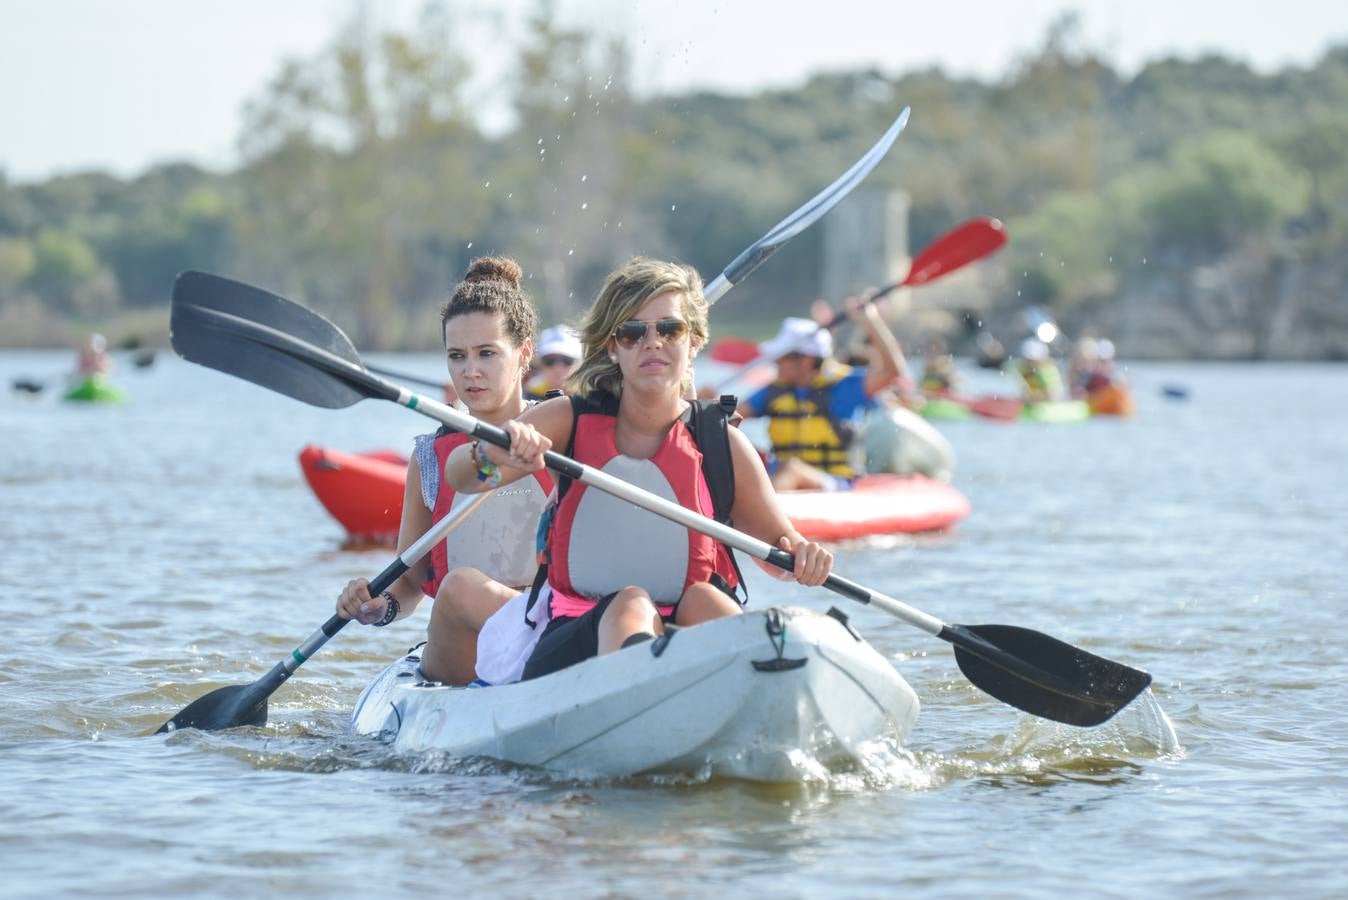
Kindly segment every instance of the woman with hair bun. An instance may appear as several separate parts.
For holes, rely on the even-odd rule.
[[[542,469],[488,500],[379,597],[371,597],[365,578],[350,581],[336,603],[339,616],[380,627],[412,614],[427,594],[435,598],[421,663],[422,673],[428,680],[463,686],[474,679],[478,634],[483,624],[503,603],[532,582],[537,566],[535,544],[537,521],[554,484]],[[530,406],[523,398],[522,382],[529,370],[539,320],[530,298],[521,290],[522,270],[513,259],[486,256],[473,261],[442,311],[441,324],[451,383],[472,416],[500,427],[522,414]],[[469,442],[465,435],[445,429],[417,437],[408,468],[398,543],[400,553],[434,525],[472,500],[474,495],[457,492],[443,476],[445,462],[455,449]]]

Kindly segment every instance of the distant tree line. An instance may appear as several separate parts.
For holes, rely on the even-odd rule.
[[[76,329],[164,308],[175,273],[189,267],[225,273],[299,299],[339,321],[363,349],[426,349],[436,345],[435,309],[473,256],[497,251],[520,258],[546,318],[574,317],[612,266],[636,252],[685,259],[710,276],[776,221],[851,164],[906,104],[914,108],[910,128],[867,184],[900,188],[911,196],[910,238],[915,249],[962,219],[977,215],[1001,216],[1012,234],[1010,250],[985,265],[1002,267],[1006,303],[1037,303],[1067,314],[1078,304],[1106,302],[1150,264],[1200,265],[1238,252],[1288,257],[1344,254],[1348,247],[1348,46],[1333,49],[1312,66],[1263,75],[1222,56],[1154,61],[1129,78],[1083,41],[1074,16],[1052,25],[1042,44],[997,82],[953,78],[936,69],[893,76],[867,70],[814,76],[801,87],[744,97],[702,92],[637,101],[628,91],[632,47],[563,27],[551,2],[537,4],[508,86],[518,125],[499,137],[484,132],[466,91],[469,63],[457,48],[454,5],[432,2],[408,31],[376,32],[358,15],[341,27],[322,54],[286,62],[247,109],[238,170],[222,174],[170,162],[127,181],[94,171],[25,185],[0,179],[0,322],[57,322]],[[717,314],[747,324],[805,308],[819,279],[819,234],[808,232],[743,285]],[[13,329],[0,342],[24,341]]]

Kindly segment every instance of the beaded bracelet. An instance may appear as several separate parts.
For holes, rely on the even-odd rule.
[[[386,611],[383,617],[378,621],[371,623],[376,627],[383,627],[393,622],[398,616],[400,609],[400,605],[398,601],[388,589],[380,593],[386,599]]]
[[[498,466],[480,456],[478,452],[478,441],[471,443],[470,454],[472,460],[477,468],[476,478],[480,482],[487,482],[492,487],[498,487],[501,482],[501,474]]]

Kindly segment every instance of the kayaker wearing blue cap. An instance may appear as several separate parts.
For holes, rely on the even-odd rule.
[[[855,435],[854,420],[860,413],[874,407],[874,395],[894,383],[903,371],[902,357],[896,339],[874,305],[847,300],[848,316],[861,325],[874,349],[874,365],[856,369],[831,359],[834,344],[831,333],[811,319],[786,318],[777,336],[759,346],[763,355],[777,362],[777,379],[741,404],[740,411],[743,416],[767,416],[770,420],[768,431],[772,446],[772,485],[778,490],[847,490],[859,473],[853,469],[851,449]]]
[[[478,491],[510,483],[543,466],[543,454],[556,445],[573,458],[710,517],[733,519],[737,529],[796,554],[793,577],[806,585],[821,585],[831,569],[832,554],[799,534],[779,508],[764,467],[748,439],[727,424],[731,412],[713,401],[692,402],[692,358],[708,340],[707,305],[700,276],[688,266],[638,257],[610,275],[584,322],[582,363],[572,380],[574,396],[545,401],[503,427],[512,438],[509,452],[484,443],[458,448],[449,458],[445,476],[458,491]],[[581,483],[559,478],[559,497],[545,530],[546,581],[530,614],[550,621],[516,677],[534,678],[662,633],[667,622],[687,626],[740,612],[734,590],[739,579],[730,551],[719,542]],[[509,679],[508,665],[486,672],[480,646],[478,676],[491,683]],[[507,606],[483,630],[483,643],[497,621],[512,610]],[[728,509],[718,510],[718,501],[734,497]]]
[[[543,399],[552,391],[565,391],[566,381],[575,370],[580,359],[582,351],[579,334],[567,325],[556,325],[542,332],[539,338],[534,359],[535,372],[526,386],[526,393],[536,399]]]
[[[534,577],[537,566],[534,544],[537,521],[554,486],[548,472],[542,470],[519,485],[490,498],[387,591],[372,599],[364,577],[349,582],[336,603],[338,615],[381,627],[413,613],[427,594],[435,598],[420,666],[427,680],[463,685],[474,679],[478,634],[486,620]],[[538,314],[521,287],[522,270],[512,259],[485,257],[474,260],[442,312],[442,330],[451,382],[471,414],[497,426],[519,416],[528,407],[520,388],[532,354]],[[470,501],[472,496],[457,493],[440,475],[452,450],[468,442],[467,435],[446,428],[417,437],[408,469],[398,543],[400,553],[434,525]]]

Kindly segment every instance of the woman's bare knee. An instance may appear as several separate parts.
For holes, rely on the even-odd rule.
[[[658,609],[644,589],[632,585],[618,592],[610,602],[599,622],[599,653],[604,654],[621,648],[624,642],[633,635],[644,633],[659,634],[663,632],[663,625]]]
[[[437,590],[432,611],[432,621],[454,627],[468,627],[477,631],[500,604],[495,582],[480,571],[470,567],[463,567],[447,573]]]
[[[676,610],[675,622],[683,627],[727,616],[740,614],[742,610],[738,602],[719,588],[709,583],[704,582],[688,586]]]

